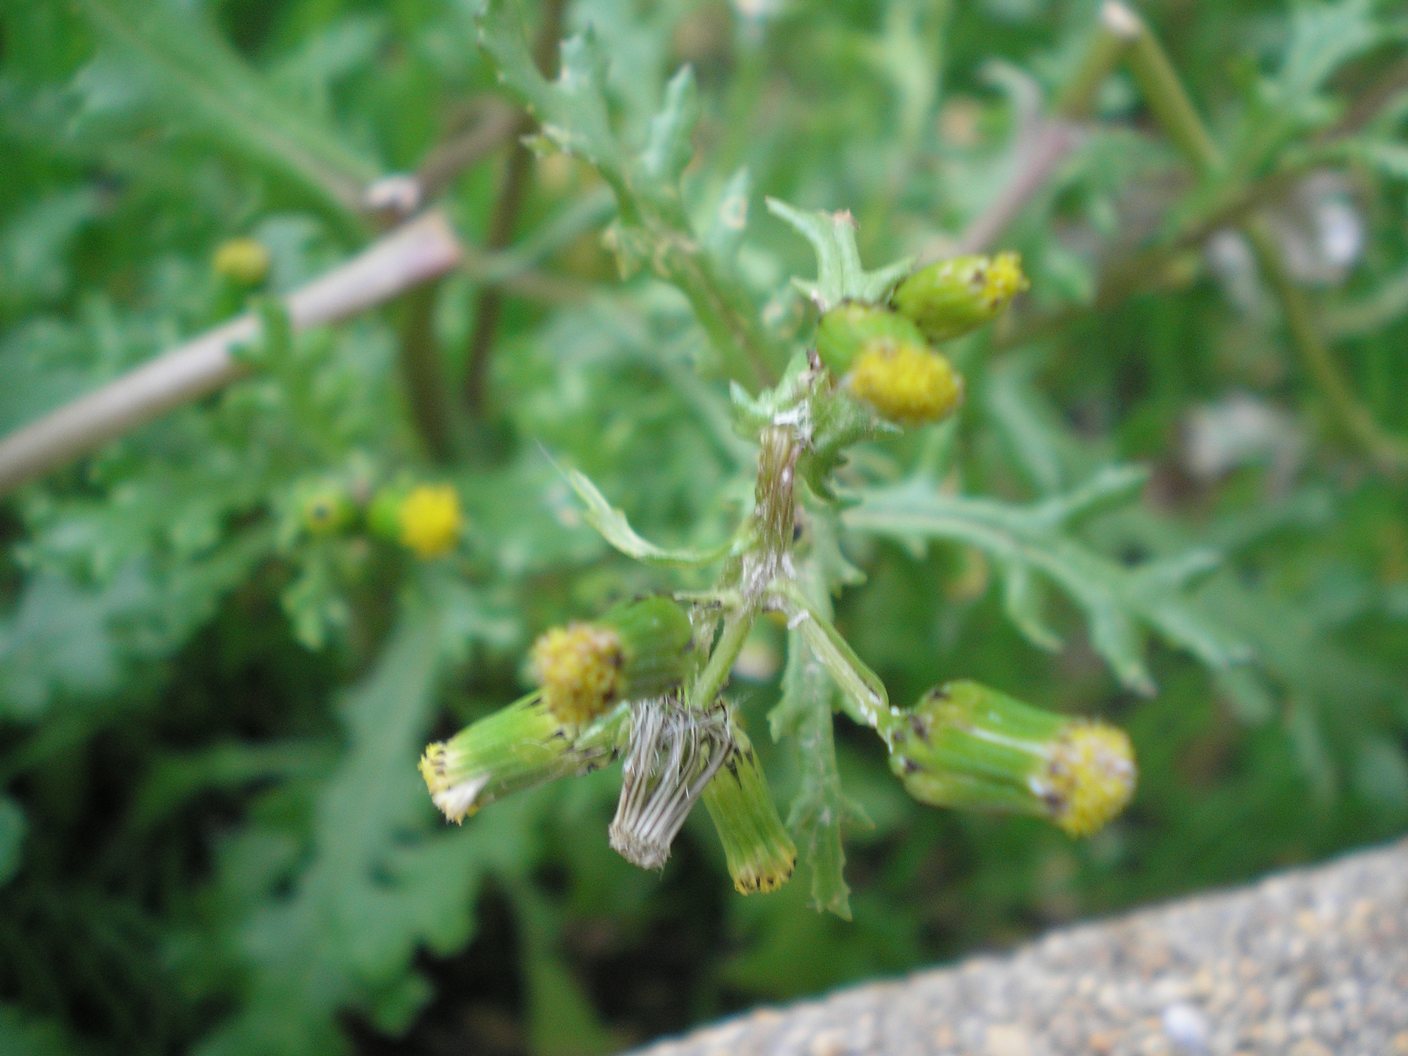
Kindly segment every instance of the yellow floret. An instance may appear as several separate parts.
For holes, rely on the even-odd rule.
[[[871,406],[880,416],[897,423],[909,425],[940,421],[952,411],[962,399],[963,382],[946,357],[912,343],[878,343],[859,355],[849,379],[849,386],[855,396]]]
[[[463,518],[458,496],[453,487],[446,485],[435,486],[421,485],[412,489],[401,503],[399,514],[401,543],[424,559],[443,555],[453,549],[457,543],[463,526]]]
[[[543,701],[555,717],[563,723],[584,723],[603,713],[619,696],[623,654],[620,636],[611,628],[585,623],[573,623],[564,628],[552,629],[538,638],[532,649],[533,674],[543,687]]]
[[[994,311],[1004,305],[1019,293],[1030,289],[1030,284],[1021,267],[1021,259],[1018,253],[1009,251],[996,254],[986,270],[983,281],[982,296],[988,309]]]
[[[265,246],[252,238],[235,238],[222,243],[217,249],[212,262],[213,269],[217,275],[242,285],[254,286],[263,282],[270,268],[270,254]]]
[[[1063,735],[1053,751],[1041,777],[1037,779],[1039,792],[1052,808],[1052,820],[1071,836],[1088,836],[1102,828],[1122,811],[1133,795],[1137,774],[1132,744],[1124,731],[1101,723],[1079,722]]]

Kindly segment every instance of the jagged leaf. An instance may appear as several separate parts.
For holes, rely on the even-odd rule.
[[[1139,475],[1115,467],[1068,494],[1034,506],[1017,506],[985,499],[940,494],[933,483],[920,479],[868,494],[859,506],[841,515],[847,527],[901,540],[944,540],[973,546],[993,560],[1004,577],[1039,575],[1060,588],[1085,612],[1093,645],[1126,687],[1149,694],[1155,689],[1144,661],[1142,631],[1147,626],[1175,645],[1187,649],[1216,671],[1248,658],[1247,646],[1184,593],[1187,581],[1206,570],[1215,556],[1204,549],[1170,563],[1128,567],[1095,551],[1069,534],[1066,522],[1131,491]],[[1031,585],[1020,581],[1007,587],[1005,599],[1014,622],[1035,644],[1050,648],[1052,637],[1032,607]]]
[[[803,859],[811,871],[811,904],[819,911],[830,912],[848,921],[851,917],[848,886],[844,878],[845,856],[841,826],[851,808],[843,795],[836,762],[831,701],[836,690],[830,676],[801,633],[793,632],[788,638],[788,660],[783,679],[781,700],[768,716],[774,740],[788,739],[797,753],[801,768],[801,784],[788,816],[788,826],[796,838]]]
[[[731,544],[725,543],[713,548],[664,548],[648,541],[635,532],[624,513],[609,502],[585,475],[575,470],[566,470],[564,475],[587,509],[585,515],[589,524],[598,531],[609,544],[622,553],[641,561],[656,564],[688,567],[706,565],[719,560],[728,553]]]
[[[82,0],[78,7],[108,49],[104,60],[120,62],[125,90],[131,91],[134,84],[143,86],[142,104],[157,108],[220,147],[241,153],[292,179],[342,213],[356,212],[365,186],[378,174],[378,165],[344,146],[343,138],[293,101],[280,95],[225,42],[202,15],[166,0]]]
[[[856,242],[856,223],[849,211],[832,212],[800,210],[779,199],[769,198],[765,201],[769,211],[793,227],[811,243],[818,259],[818,276],[815,282],[795,281],[798,288],[815,302],[821,311],[847,300],[878,302],[884,300],[890,291],[912,268],[913,258],[905,258],[873,271],[867,271],[862,267]]]

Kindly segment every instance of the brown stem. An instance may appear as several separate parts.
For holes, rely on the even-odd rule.
[[[1026,133],[1012,180],[965,229],[957,241],[958,253],[975,253],[992,248],[1031,201],[1041,192],[1080,140],[1079,125],[1091,116],[1098,90],[1132,44],[1139,27],[1120,3],[1106,3],[1102,8],[1096,28],[1078,65],[1054,98],[1051,116],[1036,119],[1033,128]],[[954,252],[949,245],[929,246],[921,259],[932,259]]]
[[[434,315],[440,284],[432,283],[411,291],[405,298],[405,311],[401,327],[398,363],[412,419],[430,457],[442,462],[449,456],[451,447],[450,418],[444,383],[444,372],[434,334]]]
[[[258,336],[259,322],[255,313],[247,313],[160,356],[0,440],[0,495],[156,418],[168,410],[200,398],[249,373],[251,368],[233,353]],[[444,215],[437,209],[395,230],[350,260],[289,295],[284,302],[294,331],[339,321],[393,299],[420,284],[444,275],[460,262],[462,248]]]
[[[526,198],[532,172],[532,155],[521,139],[534,128],[533,117],[521,112],[515,121],[511,134],[516,142],[510,153],[484,247],[491,252],[501,251],[510,244],[518,215]],[[479,293],[474,313],[474,323],[469,341],[463,401],[472,414],[482,415],[487,399],[489,365],[505,299],[504,288],[498,284],[486,284]],[[533,56],[538,69],[551,78],[557,44],[561,36],[566,0],[546,0],[539,31],[534,43]]]

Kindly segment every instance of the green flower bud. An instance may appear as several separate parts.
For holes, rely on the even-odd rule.
[[[538,638],[532,649],[532,667],[548,707],[563,723],[585,723],[620,701],[657,696],[679,685],[688,670],[693,629],[687,613],[667,597],[654,597],[617,607],[593,622],[578,622],[550,630]]]
[[[590,772],[614,760],[618,753],[622,722],[612,717],[583,730],[566,729],[550,712],[537,692],[472,724],[447,741],[429,744],[418,766],[435,804],[449,820],[459,823],[485,805],[508,794],[562,777]]]
[[[618,807],[608,831],[610,846],[633,864],[646,869],[661,869],[668,859],[673,841],[688,815],[731,751],[730,726],[727,708],[721,703],[707,710],[688,708],[673,695],[639,701],[632,707],[632,723]]]
[[[225,241],[217,248],[212,261],[212,268],[218,276],[241,286],[258,286],[266,279],[270,266],[270,253],[264,245],[252,238],[236,238]]]
[[[912,321],[886,308],[849,300],[826,312],[818,324],[816,342],[819,357],[829,370],[838,376],[846,374],[863,351],[882,346],[912,345],[921,347],[925,344],[923,336]]]
[[[343,490],[335,485],[324,485],[308,492],[303,498],[300,509],[300,517],[304,530],[310,535],[324,537],[338,534],[350,526],[355,518],[355,507]]]
[[[1106,724],[1044,712],[977,683],[963,681],[934,688],[919,701],[893,735],[889,763],[912,797],[932,805],[1005,811],[1047,818],[1072,836],[1085,836],[1096,832],[1121,812],[1133,794],[1137,773],[1132,747],[1126,733]]]
[[[1028,289],[1030,284],[1021,269],[1020,255],[1005,251],[993,257],[964,256],[934,263],[910,275],[896,289],[893,299],[895,309],[918,325],[929,341],[940,341],[962,335],[995,318],[1017,294]]]
[[[399,543],[401,538],[401,508],[410,489],[403,487],[383,487],[375,493],[367,509],[366,519],[368,528],[373,535],[388,542]]]
[[[735,720],[731,728],[732,749],[703,793],[704,802],[723,845],[728,868],[736,889],[741,894],[776,891],[791,878],[796,862],[796,849],[778,814],[759,761],[745,732]]]

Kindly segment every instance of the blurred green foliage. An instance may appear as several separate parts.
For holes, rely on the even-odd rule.
[[[850,209],[867,263],[914,254],[957,236],[1030,169],[1049,103],[1076,72],[1098,14],[1094,0],[850,3],[576,0],[567,6],[569,81],[549,90],[515,36],[488,43],[544,122],[511,247],[474,253],[433,291],[322,332],[266,327],[251,376],[13,494],[0,509],[0,1053],[600,1052],[724,1012],[1011,941],[1038,926],[1247,876],[1399,832],[1408,820],[1408,510],[1403,474],[1349,442],[1232,221],[1257,208],[1359,404],[1389,438],[1408,435],[1404,348],[1408,346],[1408,92],[1402,12],[1388,1],[1172,3],[1151,15],[1226,161],[1211,174],[1190,169],[1124,72],[1102,81],[1090,121],[1013,217],[1002,244],[1022,251],[1034,289],[1012,318],[958,346],[970,393],[958,424],[860,448],[841,478],[855,490],[826,567],[867,580],[836,599],[837,624],[902,704],[942,677],[970,676],[1058,709],[1106,714],[1130,729],[1141,756],[1141,791],[1128,816],[1086,845],[1027,820],[956,816],[907,801],[872,737],[838,723],[839,784],[753,734],[797,822],[829,816],[813,843],[815,872],[838,867],[843,817],[852,923],[813,912],[808,882],[745,900],[730,892],[707,823],[693,819],[662,877],[634,871],[605,845],[616,778],[605,772],[515,797],[446,832],[413,769],[421,745],[520,695],[525,647],[542,628],[644,590],[707,585],[699,572],[661,573],[618,556],[588,527],[620,506],[643,537],[703,549],[724,540],[751,497],[754,450],[732,432],[726,383],[809,337],[808,306],[789,281],[816,274],[804,241],[759,207],[763,193],[807,209]],[[500,87],[469,0],[40,1],[0,11],[0,431],[9,431],[248,306],[277,325],[280,313],[211,269],[218,245],[248,235],[271,251],[270,294],[300,286],[373,238],[362,190],[461,134]],[[303,504],[330,488],[355,497],[405,479],[455,484],[470,524],[459,551],[425,563],[364,532],[309,534]],[[757,732],[779,696],[830,692],[781,667],[783,630],[761,627],[734,692]],[[443,201],[471,247],[491,230],[507,145],[456,178]],[[431,458],[403,361],[426,344],[454,425],[450,455]],[[483,405],[460,399],[486,283],[510,280]],[[606,498],[584,511],[557,462],[584,472]],[[792,706],[777,724],[814,740],[831,732]],[[523,5],[528,36],[544,13]]]

